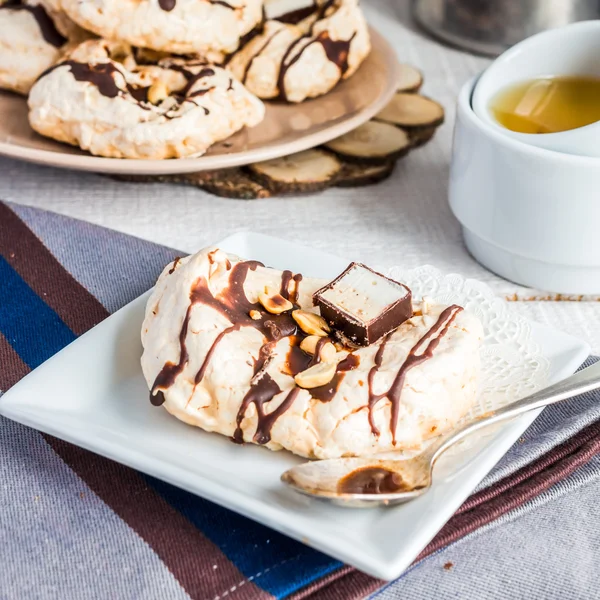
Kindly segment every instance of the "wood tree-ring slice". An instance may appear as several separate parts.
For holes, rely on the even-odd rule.
[[[396,93],[388,105],[375,116],[375,120],[390,123],[404,128],[423,127],[433,127],[441,125],[444,120],[444,109],[440,104],[428,98],[417,94],[405,93]]]
[[[325,144],[325,147],[347,160],[373,164],[380,164],[396,160],[408,152],[411,147],[411,142],[406,132],[399,128],[387,123],[372,121],[368,121],[357,128]]]
[[[342,170],[342,164],[337,157],[322,149],[315,148],[287,156],[253,164],[248,166],[250,176],[273,192],[284,193],[317,191],[333,185]]]

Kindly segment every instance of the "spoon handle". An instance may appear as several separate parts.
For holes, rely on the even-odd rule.
[[[458,430],[443,437],[430,449],[431,463],[435,462],[440,455],[453,445],[471,433],[496,423],[511,419],[525,413],[545,406],[563,401],[577,395],[600,388],[600,361],[559,382],[496,410],[487,413],[482,417],[468,423]]]

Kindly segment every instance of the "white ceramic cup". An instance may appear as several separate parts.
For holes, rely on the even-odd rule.
[[[506,134],[504,130],[477,116],[471,106],[471,98],[476,81],[475,77],[464,86],[459,95],[449,187],[450,206],[463,228],[465,242],[472,255],[487,268],[512,281],[541,290],[569,294],[600,294],[600,159],[559,153],[523,143]]]
[[[568,131],[545,134],[526,134],[510,131],[497,122],[490,108],[491,101],[500,90],[518,82],[539,77],[552,76],[579,75],[600,77],[600,20],[575,23],[562,28],[550,30],[533,36],[516,45],[504,53],[489,66],[479,80],[473,93],[472,104],[475,114],[488,124],[503,131],[505,135],[528,144],[556,151],[579,155],[600,157],[600,122]]]

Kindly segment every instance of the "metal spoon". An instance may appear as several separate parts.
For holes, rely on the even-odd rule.
[[[508,420],[533,410],[568,399],[576,395],[600,388],[600,361],[562,381],[499,409],[487,413],[482,417],[440,437],[420,455],[410,459],[400,460],[363,457],[334,459],[308,462],[286,471],[281,477],[282,481],[301,494],[322,498],[347,507],[371,507],[400,504],[421,496],[432,486],[433,465],[445,451],[468,435],[493,424]]]

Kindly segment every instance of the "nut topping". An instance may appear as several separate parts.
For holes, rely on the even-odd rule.
[[[335,362],[336,357],[337,353],[335,346],[330,342],[326,342],[321,348],[319,354],[320,360],[323,362]]]
[[[156,81],[149,87],[147,96],[149,102],[155,105],[159,104],[169,96],[169,92],[167,86],[161,81]]]
[[[316,346],[321,337],[316,335],[311,335],[302,340],[300,344],[300,349],[307,353],[314,355],[316,350]]]
[[[292,312],[292,316],[300,328],[306,333],[311,336],[313,335],[321,337],[326,337],[331,330],[325,320],[320,315],[299,309]]]
[[[296,375],[294,379],[298,386],[305,389],[309,389],[319,387],[328,383],[332,380],[336,372],[337,366],[335,362],[321,362]]]
[[[278,293],[274,293],[270,290],[267,290],[266,293],[261,293],[258,298],[259,303],[270,313],[277,315],[290,310],[293,309],[293,304]]]
[[[331,362],[335,361],[336,355],[336,349],[331,341],[327,341],[320,346],[319,353],[319,357],[322,362]],[[300,344],[300,347],[303,351],[313,355],[315,354],[319,341],[324,339],[323,337],[315,335],[306,337]]]
[[[254,310],[250,310],[249,315],[251,319],[256,320],[260,320],[262,319],[262,315],[259,311],[252,309]]]

